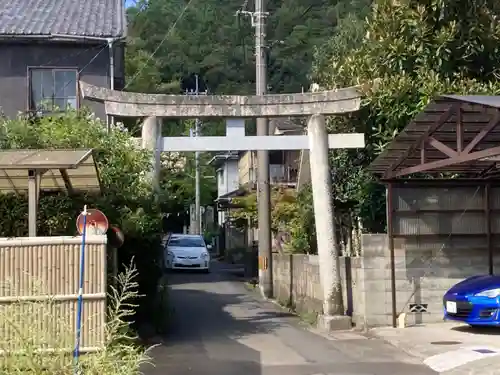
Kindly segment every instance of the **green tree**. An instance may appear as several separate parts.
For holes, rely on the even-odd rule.
[[[189,205],[195,203],[195,153],[169,153],[164,156],[164,166],[178,166],[174,168],[167,167],[162,169],[161,178],[161,183],[162,191],[169,195],[167,203],[163,205],[164,212],[175,213],[186,213],[189,209]],[[199,160],[200,176],[200,198],[201,206],[212,205],[217,196],[216,177],[216,172],[213,166],[208,165],[213,153],[205,153],[201,152]],[[190,129],[194,129],[194,120],[186,121],[170,121],[163,125],[164,136],[188,136]],[[218,123],[214,122],[204,122],[199,125],[201,133],[208,136],[213,135],[217,130]],[[169,160],[168,164],[165,160]]]
[[[272,208],[271,215],[272,231],[275,236],[280,236],[280,241],[285,239],[284,250],[296,253],[316,253],[314,220],[312,208],[310,204],[310,200],[311,190],[307,188],[297,193],[294,189],[289,189],[274,187],[271,193],[271,204]],[[230,213],[232,222],[236,225],[244,228],[249,225],[253,227],[257,227],[257,201],[255,192],[250,192],[243,197],[234,198],[234,203],[241,207],[237,209],[232,209]],[[280,234],[284,234],[283,238]]]

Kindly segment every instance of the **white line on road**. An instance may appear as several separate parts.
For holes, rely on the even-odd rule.
[[[423,362],[436,372],[444,372],[477,360],[485,359],[486,358],[500,355],[500,348],[484,346],[473,346],[469,347],[463,347],[457,350],[450,351],[429,357]]]

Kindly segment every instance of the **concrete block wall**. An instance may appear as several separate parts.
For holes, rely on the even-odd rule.
[[[310,313],[319,314],[323,312],[322,299],[322,292],[319,274],[319,259],[317,255],[306,255],[276,254],[273,255],[273,275],[274,295],[275,299],[283,305],[293,307],[298,313]],[[352,288],[357,288],[359,277],[360,279],[360,264],[359,259],[341,258],[340,262],[341,270],[341,274],[343,278],[349,280],[349,282],[343,282],[343,301],[346,314],[351,315],[356,306],[361,306],[363,302],[360,297],[359,293],[353,291]]]
[[[353,317],[353,323],[358,327],[368,327],[391,324],[392,320],[391,315],[392,310],[390,288],[390,259],[388,255],[388,237],[385,235],[363,235],[361,240],[362,244],[361,249],[361,255],[358,259],[357,277],[352,288],[353,299],[359,302],[354,306]]]
[[[299,313],[322,313],[322,294],[319,276],[318,256],[312,255],[302,255],[280,254],[273,254],[273,274],[274,296],[277,301],[284,305],[292,307]]]
[[[443,321],[443,308],[442,299],[445,292],[453,285],[471,276],[488,273],[488,254],[484,237],[456,237],[444,239],[400,238],[394,238],[395,256],[396,309],[398,314],[403,312],[407,314],[407,324],[417,324]],[[371,326],[392,324],[392,307],[390,253],[387,235],[383,234],[372,235],[363,235],[362,242],[362,254],[361,258],[365,288],[356,292],[365,295],[365,311],[366,325]],[[427,308],[422,312],[412,311],[412,305],[419,305]],[[496,260],[497,268],[500,263]]]
[[[429,323],[443,321],[442,296],[454,284],[470,276],[488,273],[488,253],[484,239],[472,237],[462,237],[435,240],[395,238],[396,311],[407,313],[407,324]],[[344,305],[347,315],[352,315],[353,323],[358,327],[386,326],[392,324],[392,305],[390,256],[388,236],[384,234],[364,234],[362,238],[362,251],[360,257],[352,258],[344,257],[340,258]],[[274,291],[276,299],[283,304],[294,306],[298,312],[318,313],[322,311],[322,297],[317,256],[301,255],[281,255],[275,254],[273,266],[274,272]],[[426,307],[425,311],[420,312],[410,311],[418,307]],[[495,259],[495,270],[500,266],[500,259]]]

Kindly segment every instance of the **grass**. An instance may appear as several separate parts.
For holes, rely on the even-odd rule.
[[[318,313],[314,311],[308,311],[310,312],[305,312],[298,314],[299,318],[304,322],[311,326],[315,326],[317,324],[318,320]]]
[[[7,375],[13,374],[34,375],[75,375],[75,366],[72,356],[75,344],[74,322],[76,309],[67,309],[67,303],[50,298],[40,301],[17,300],[13,302],[0,304],[0,373]],[[88,375],[137,375],[141,365],[149,361],[148,349],[137,344],[136,337],[132,334],[126,319],[134,314],[134,306],[128,302],[137,297],[136,269],[131,267],[117,277],[117,286],[112,288],[109,298],[107,319],[103,334],[103,344],[92,352],[82,355],[77,368],[78,373]],[[103,319],[96,314],[83,320],[83,325],[93,319]]]
[[[168,288],[168,277],[164,274],[160,279],[158,285],[156,293],[155,308],[154,314],[155,324],[157,331],[161,334],[165,334],[168,330],[168,326],[172,312],[171,306],[169,305]]]

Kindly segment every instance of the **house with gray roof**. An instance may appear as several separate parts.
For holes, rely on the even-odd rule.
[[[82,101],[79,94],[78,85],[79,80],[103,87],[121,89],[124,85],[124,50],[127,25],[124,0],[0,0],[0,112],[9,117],[14,117],[19,113],[42,113],[58,111],[68,108],[90,107],[100,119],[105,119],[104,106],[101,104]]]

